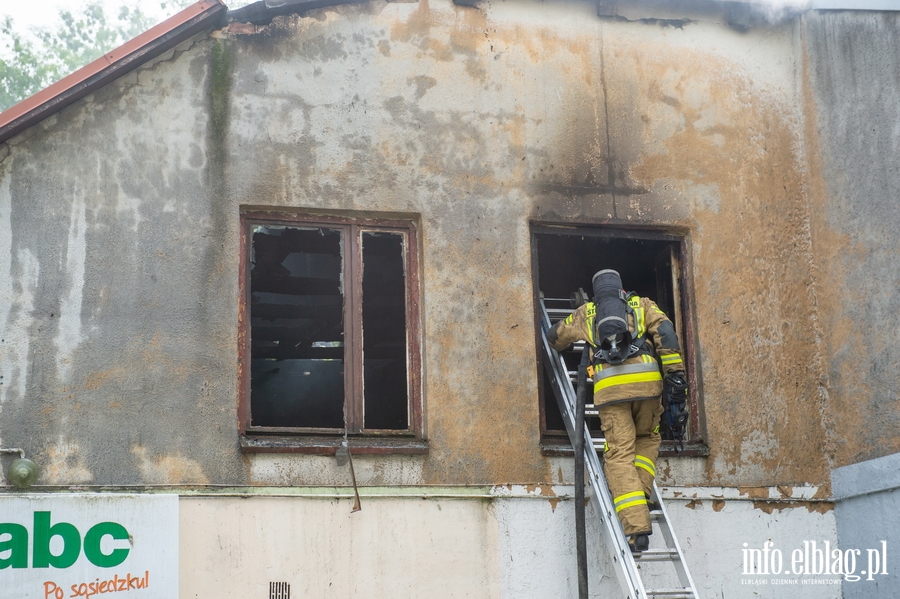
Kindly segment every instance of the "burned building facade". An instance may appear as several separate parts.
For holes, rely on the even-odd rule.
[[[895,324],[900,295],[896,189],[900,108],[886,100],[900,92],[898,12],[808,10],[772,15],[753,3],[605,4],[521,0],[461,5],[446,0],[382,1],[330,6],[257,4],[228,14],[219,2],[204,0],[164,27],[165,42],[106,79],[82,79],[82,95],[60,110],[50,96],[2,122],[0,155],[0,445],[22,448],[42,469],[33,493],[178,495],[181,597],[263,597],[274,581],[291,585],[297,596],[548,597],[574,590],[572,461],[537,354],[538,296],[565,297],[605,266],[620,269],[626,284],[658,301],[673,318],[685,349],[692,400],[691,434],[684,455],[660,458],[659,479],[696,581],[708,596],[742,596],[742,550],[772,543],[787,553],[810,540],[861,548],[900,538],[888,525],[877,538],[851,539],[866,505],[843,510],[864,492],[873,498],[896,483],[859,484],[899,451],[897,390],[900,386]],[[855,596],[869,581],[791,589],[799,597]],[[590,575],[594,589],[614,588],[592,536],[599,562]],[[350,514],[354,493],[343,444],[349,447],[363,510]],[[835,468],[846,474],[836,494],[830,481]],[[0,502],[22,493],[7,485]]]

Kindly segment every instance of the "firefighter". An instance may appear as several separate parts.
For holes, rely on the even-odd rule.
[[[565,319],[557,322],[547,334],[548,342],[559,352],[578,340],[591,344],[592,358],[588,373],[592,377],[594,389],[593,402],[597,406],[606,443],[604,447],[604,468],[617,513],[633,551],[647,550],[652,531],[648,503],[651,494],[660,442],[660,418],[663,413],[662,396],[665,382],[667,396],[683,405],[688,395],[680,347],[673,324],[652,300],[623,291],[620,274],[613,270],[601,270],[592,277],[594,300],[581,306]]]

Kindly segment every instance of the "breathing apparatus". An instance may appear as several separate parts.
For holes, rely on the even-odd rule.
[[[602,360],[611,364],[620,364],[628,357],[638,352],[643,342],[635,339],[628,326],[627,318],[628,312],[632,311],[627,302],[627,295],[623,289],[621,278],[616,270],[606,269],[595,273],[592,283],[596,313],[594,320],[594,338],[597,349],[594,354],[595,361]]]
[[[640,352],[645,343],[643,335],[636,338],[628,326],[627,318],[630,313],[637,329],[637,317],[628,302],[629,295],[624,291],[620,275],[616,270],[606,269],[596,273],[592,279],[593,299],[595,310],[593,329],[594,342],[596,349],[593,354],[593,362],[602,360],[612,365],[621,364],[627,358]],[[664,409],[661,419],[662,428],[672,440],[676,452],[680,453],[684,447],[684,440],[689,414],[687,406],[688,385],[684,372],[676,371],[665,375],[662,402]],[[669,322],[669,330],[660,329],[660,334],[665,339],[667,335],[671,336],[667,343],[677,349],[678,344],[674,329]],[[586,301],[586,295],[580,288],[571,298],[573,310]]]

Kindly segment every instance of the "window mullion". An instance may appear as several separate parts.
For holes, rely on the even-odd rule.
[[[345,306],[344,316],[345,346],[345,414],[348,430],[352,433],[362,432],[363,426],[363,390],[362,303],[361,290],[362,272],[360,231],[358,225],[352,224],[346,230],[347,238],[344,252],[345,270],[344,286]]]

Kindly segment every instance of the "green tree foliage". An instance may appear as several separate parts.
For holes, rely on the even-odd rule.
[[[16,30],[12,18],[6,17],[0,24],[0,45],[4,46],[6,58],[0,58],[0,111],[4,110],[96,59],[153,26],[158,19],[147,14],[136,4],[132,6],[122,5],[111,16],[97,0],[93,0],[78,13],[60,9],[59,16],[61,22],[57,28],[32,28],[32,36],[27,36]],[[158,4],[165,14],[171,14],[192,3],[191,0],[171,0]]]

